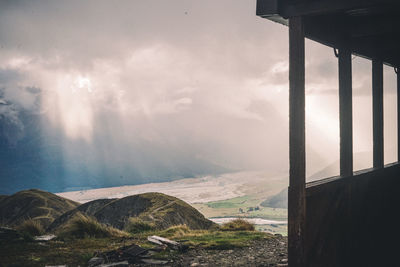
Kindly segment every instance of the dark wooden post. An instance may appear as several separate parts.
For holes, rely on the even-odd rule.
[[[382,168],[384,165],[384,147],[383,124],[383,65],[382,61],[378,60],[372,60],[372,78],[373,112],[373,168]]]
[[[289,266],[294,267],[305,266],[304,245],[305,217],[305,166],[305,71],[305,47],[303,21],[302,17],[294,17],[289,19],[289,129],[290,171],[288,201],[288,252]]]
[[[339,51],[339,103],[340,129],[340,174],[342,177],[349,176],[353,175],[353,146],[352,141],[353,136],[352,131],[352,74],[351,55],[351,51],[347,48],[340,48]]]
[[[400,162],[400,77],[399,68],[396,67],[395,69],[397,78],[397,140],[398,144],[397,145],[398,153],[398,157],[397,161]]]

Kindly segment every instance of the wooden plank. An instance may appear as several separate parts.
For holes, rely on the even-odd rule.
[[[288,203],[288,252],[289,266],[294,267],[305,266],[304,250],[305,208],[305,125],[305,50],[303,21],[301,17],[296,17],[289,20],[289,133],[289,143],[290,165]]]
[[[373,114],[373,168],[383,168],[384,164],[384,146],[383,123],[384,118],[383,115],[383,65],[382,61],[378,60],[372,60],[372,80]]]
[[[399,201],[398,189],[400,184],[398,177],[400,168],[398,163],[384,168],[377,169],[359,174],[355,173],[353,177],[342,178],[326,183],[315,185],[307,188],[307,214],[306,243],[307,267],[370,266],[395,266],[397,262],[396,256],[389,256],[388,251],[397,250],[397,240],[393,240],[393,235],[386,236],[379,233],[372,233],[371,229],[397,229],[395,215],[387,222],[382,222],[376,219],[391,213],[390,209],[394,209]],[[350,185],[352,193],[350,199],[346,189]],[[371,263],[373,258],[379,262]],[[372,235],[365,236],[368,231]],[[393,225],[388,228],[387,223]],[[384,260],[386,264],[380,264]],[[351,209],[352,213],[347,212]]]
[[[370,168],[357,171],[354,172],[353,176],[349,177],[341,177],[337,176],[326,178],[319,180],[310,182],[306,184],[306,196],[311,196],[309,195],[317,194],[329,187],[333,184],[339,184],[342,186],[353,183],[356,181],[362,180],[372,176],[383,176],[383,172],[389,170],[395,172],[400,172],[400,164],[396,162],[397,163],[392,163],[385,165],[385,168],[379,169]]]
[[[351,53],[350,49],[346,48],[340,48],[339,51],[339,106],[340,128],[340,176],[344,177],[347,176],[351,176],[353,173],[353,145],[352,116],[352,74]]]
[[[400,77],[399,68],[396,68],[397,84],[397,143],[397,151],[398,157],[397,161],[400,162]]]

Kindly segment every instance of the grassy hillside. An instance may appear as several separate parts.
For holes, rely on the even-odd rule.
[[[31,189],[18,192],[10,196],[0,198],[0,224],[10,226],[17,226],[21,224],[25,221],[31,219],[40,223],[43,227],[47,227],[49,225],[58,217],[64,213],[77,207],[79,203],[58,196],[51,193],[35,189]]]
[[[53,232],[57,230],[58,231],[62,230],[63,229],[73,220],[77,218],[82,215],[89,216],[94,216],[95,213],[105,205],[115,200],[116,199],[99,199],[97,200],[91,201],[83,204],[63,214],[57,218],[48,226],[47,231]]]
[[[155,229],[165,229],[171,226],[185,224],[191,229],[208,229],[214,224],[207,219],[197,210],[185,202],[177,198],[159,193],[144,193],[119,199],[103,200],[97,200],[86,203],[62,215],[51,224],[47,230],[57,232],[69,227],[70,222],[80,215],[93,217],[101,224],[109,225],[118,229],[125,229],[132,218],[141,222],[153,225]]]

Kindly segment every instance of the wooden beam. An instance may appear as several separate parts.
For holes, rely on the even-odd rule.
[[[288,252],[289,266],[294,267],[305,266],[304,243],[305,219],[305,176],[306,172],[305,159],[305,48],[303,20],[300,16],[289,19],[289,133],[289,143],[290,165],[289,182],[288,205]]]
[[[352,176],[353,172],[353,147],[352,118],[352,68],[351,51],[348,47],[339,49],[339,106],[340,128],[340,176],[344,177],[348,176]]]
[[[326,14],[345,11],[363,11],[376,6],[389,6],[398,4],[398,0],[334,0],[336,1],[328,0],[322,0],[318,1],[280,1],[279,12],[280,15],[285,18],[290,18],[294,16],[302,16]]]
[[[347,10],[350,10],[368,7],[381,4],[396,3],[396,0],[334,0],[307,1],[269,0],[257,0],[257,10],[256,14],[263,17],[276,14],[279,10],[279,15],[288,18],[295,16],[313,15],[317,14]]]
[[[256,7],[256,15],[259,16],[264,17],[268,17],[273,15],[277,15],[279,11],[278,8],[278,0],[257,0]]]
[[[355,37],[351,35],[353,20],[343,19],[333,15],[326,15],[324,16],[312,17],[312,16],[304,18],[305,37],[328,46],[336,48],[340,47],[343,43],[343,36],[347,37],[346,41],[349,43],[345,44],[350,47],[353,55],[357,55],[369,59],[379,59],[392,66],[400,66],[400,52],[398,48],[400,41],[400,29],[393,26],[399,24],[400,20],[396,18],[392,20],[387,19],[388,24],[387,28],[391,29],[390,31],[394,29],[394,33],[388,34],[388,30],[381,30],[379,35],[373,35],[369,36],[365,35]],[[381,22],[375,22],[379,25]],[[391,20],[392,24],[389,23]],[[361,29],[359,33],[361,34]]]
[[[398,27],[400,20],[397,16],[392,16],[385,14],[387,15],[376,16],[371,19],[371,17],[354,17],[348,18],[347,26],[349,27],[347,30],[350,36],[354,38],[375,36],[390,35],[396,35],[400,32]]]
[[[373,113],[373,168],[383,168],[384,164],[384,146],[383,123],[384,118],[383,115],[383,65],[382,61],[378,60],[372,60],[372,79]]]

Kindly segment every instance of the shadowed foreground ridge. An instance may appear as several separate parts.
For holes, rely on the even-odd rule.
[[[214,224],[194,208],[185,202],[177,198],[160,193],[147,193],[130,196],[119,199],[100,199],[82,204],[63,198],[51,193],[35,189],[21,191],[10,196],[6,196],[0,199],[0,221],[2,225],[13,227],[17,227],[26,221],[31,220],[39,222],[47,232],[58,232],[66,227],[75,219],[82,216],[95,218],[99,223],[113,227],[121,230],[125,229],[130,219],[134,218],[142,222],[151,224],[158,229],[165,229],[171,226],[185,224],[191,229],[208,229]]]

